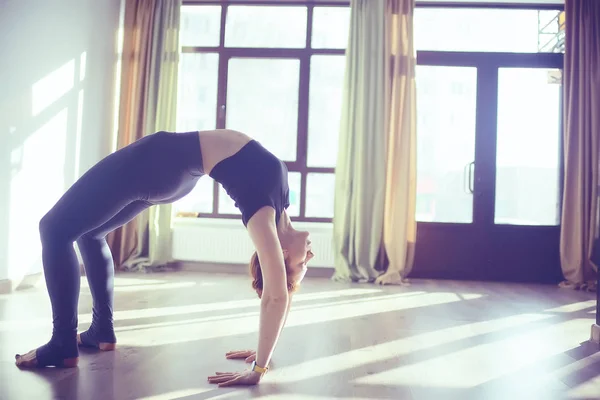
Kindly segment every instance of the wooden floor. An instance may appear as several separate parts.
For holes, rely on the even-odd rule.
[[[207,376],[217,371],[242,370],[244,363],[224,359],[225,351],[255,347],[256,342],[258,301],[245,276],[182,271],[157,274],[120,274],[116,280],[116,323],[119,346],[116,352],[99,354],[87,352],[81,355],[80,367],[70,370],[48,369],[40,372],[20,371],[14,365],[14,355],[46,342],[50,331],[49,303],[43,286],[0,296],[0,399],[220,399],[309,400],[332,399],[519,399],[600,398],[600,354],[597,346],[586,343],[594,316],[594,298],[592,294],[545,286],[437,281],[414,281],[406,287],[382,287],[364,284],[341,284],[318,278],[309,279],[295,299],[293,310],[276,351],[271,372],[254,388],[219,389],[207,383]],[[88,288],[84,284],[80,300],[80,327],[89,326],[91,299]]]

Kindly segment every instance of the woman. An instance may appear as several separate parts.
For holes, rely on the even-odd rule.
[[[40,221],[43,268],[52,306],[53,334],[48,343],[23,355],[16,355],[16,365],[23,368],[54,366],[75,367],[78,363],[78,346],[94,347],[103,350],[114,350],[116,342],[113,326],[113,286],[114,264],[104,236],[131,220],[139,213],[151,205],[174,202],[190,192],[201,176],[207,174],[220,183],[235,202],[242,215],[242,220],[256,248],[251,264],[254,288],[261,298],[259,337],[255,365],[243,375],[231,376],[237,385],[257,383],[269,362],[289,309],[289,291],[293,291],[304,277],[307,263],[312,257],[308,233],[294,230],[286,211],[290,201],[286,165],[257,142],[242,133],[230,130],[216,130],[184,133],[159,132],[148,136],[106,157],[82,176]],[[93,319],[89,330],[77,335],[77,306],[80,287],[79,263],[73,248],[75,240],[81,253],[93,299]],[[210,379],[220,384],[228,374]]]

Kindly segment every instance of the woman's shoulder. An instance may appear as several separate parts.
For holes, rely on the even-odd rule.
[[[277,211],[270,205],[265,204],[259,207],[251,213],[246,213],[243,217],[243,222],[249,232],[262,233],[273,229],[276,231],[278,217],[277,219],[276,215]]]

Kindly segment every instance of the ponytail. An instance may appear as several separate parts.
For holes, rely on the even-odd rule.
[[[260,299],[262,295],[263,286],[262,273],[260,264],[257,253],[255,251],[252,255],[249,266],[251,276],[253,280],[252,283],[252,287],[257,293]]]
[[[249,271],[252,278],[252,287],[256,292],[259,298],[263,297],[262,296],[263,288],[263,280],[261,267],[257,252],[253,252],[249,265]],[[287,274],[287,260],[286,263],[286,272],[287,284],[288,292],[292,293],[297,290],[297,286],[294,282],[290,280]]]

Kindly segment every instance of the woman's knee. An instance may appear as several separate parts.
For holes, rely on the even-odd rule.
[[[41,218],[39,224],[39,228],[40,236],[42,243],[46,243],[50,241],[74,241],[75,238],[70,237],[68,230],[68,222],[60,219],[50,213],[48,213]]]
[[[80,236],[76,241],[79,246],[83,246],[91,244],[95,244],[104,240],[105,240],[106,235],[93,231],[90,231]]]
[[[51,215],[50,214],[46,214],[40,219],[39,226],[39,232],[42,239],[46,237],[52,236],[56,228],[55,229],[55,224]]]

